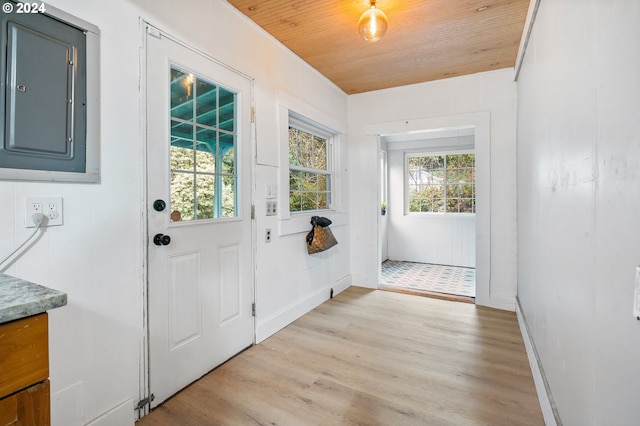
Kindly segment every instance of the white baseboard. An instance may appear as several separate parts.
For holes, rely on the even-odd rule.
[[[516,298],[516,313],[523,338],[533,377],[544,420],[546,426],[562,426],[562,423],[557,412],[545,375],[536,350],[535,345],[529,332],[528,326],[518,298]]]
[[[329,299],[331,288],[334,292],[334,296],[343,291],[351,285],[352,280],[350,275],[349,275],[333,283],[328,284],[319,290],[313,293],[304,299],[259,322],[256,327],[256,343],[260,343],[264,340]]]
[[[497,309],[505,310],[513,312],[515,311],[515,299],[510,296],[491,296],[486,306]]]

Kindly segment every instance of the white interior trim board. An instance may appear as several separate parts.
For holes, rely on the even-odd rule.
[[[528,43],[533,27],[535,20],[536,15],[540,4],[540,0],[530,0],[530,2],[520,43],[517,55],[515,67],[515,76],[514,80],[517,81],[522,64],[525,56]]]
[[[562,426],[562,422],[560,418],[547,381],[532,338],[518,297],[516,297],[516,313],[521,332],[524,342],[531,369],[543,416],[546,426]]]

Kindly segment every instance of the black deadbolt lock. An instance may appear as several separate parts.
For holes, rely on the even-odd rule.
[[[169,245],[171,241],[171,240],[170,236],[162,234],[156,234],[153,238],[153,240],[154,244],[159,246],[162,245]]]
[[[166,207],[166,202],[163,200],[159,199],[154,201],[153,206],[154,210],[158,211],[159,212],[163,211]]]

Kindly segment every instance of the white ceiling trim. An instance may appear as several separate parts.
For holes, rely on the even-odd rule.
[[[533,27],[539,6],[541,0],[530,0],[530,2],[525,23],[523,30],[523,34],[521,38],[518,53],[516,58],[515,71],[515,76],[514,80],[517,81],[518,79],[520,70],[525,56],[528,43]]]

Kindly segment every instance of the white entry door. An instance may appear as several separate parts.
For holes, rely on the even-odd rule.
[[[150,390],[155,396],[152,407],[157,405],[187,385],[254,343],[252,241],[252,227],[250,214],[251,192],[251,84],[249,79],[160,34],[147,34],[147,133],[148,289]]]

